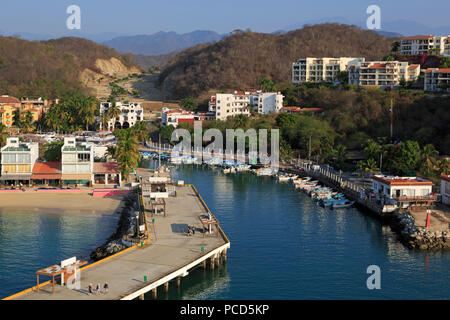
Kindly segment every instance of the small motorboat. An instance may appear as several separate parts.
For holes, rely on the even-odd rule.
[[[333,209],[343,208],[347,208],[352,206],[353,205],[355,201],[347,200],[345,202],[341,202],[333,203],[332,206]]]

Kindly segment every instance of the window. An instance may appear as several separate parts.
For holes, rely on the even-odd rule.
[[[7,153],[3,153],[2,156],[2,162],[5,163],[15,163],[16,161],[16,154]]]
[[[63,154],[62,158],[63,162],[67,163],[72,162],[76,162],[76,154],[70,153],[66,153],[64,154]]]
[[[79,153],[78,156],[78,162],[89,162],[90,160],[90,154],[86,153]]]
[[[76,166],[75,164],[71,164],[69,165],[63,165],[62,169],[63,173],[76,173]]]
[[[18,154],[17,157],[17,162],[20,163],[29,163],[31,162],[31,158],[30,154]]]

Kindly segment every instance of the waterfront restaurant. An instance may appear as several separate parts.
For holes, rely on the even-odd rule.
[[[61,179],[61,161],[55,161],[43,162],[37,161],[33,168],[31,179],[33,184],[42,185],[56,186],[60,185]]]
[[[82,143],[77,143],[75,137],[66,137],[61,151],[61,159],[62,174],[61,179],[63,184],[78,185],[85,185],[92,184],[93,170],[94,159],[93,152],[93,146]]]
[[[106,185],[111,184],[115,184],[120,185],[121,181],[121,171],[117,162],[94,162],[93,172],[94,174],[94,184],[102,184]]]
[[[405,177],[377,175],[372,177],[372,185],[378,200],[381,200],[385,204],[395,205],[400,208],[404,208],[412,206],[430,206],[438,199],[432,193],[433,182],[417,177]]]
[[[5,146],[0,150],[1,154],[1,180],[2,184],[11,185],[11,184],[18,185],[22,184],[25,185],[30,185],[32,173],[34,166],[39,154],[39,147],[37,143],[31,143],[20,142],[19,137],[9,137]]]

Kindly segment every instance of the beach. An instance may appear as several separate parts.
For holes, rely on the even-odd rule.
[[[125,195],[116,195],[109,197],[93,197],[90,191],[82,192],[65,193],[49,192],[31,192],[24,192],[4,193],[0,192],[0,210],[26,210],[34,212],[57,213],[63,213],[83,215],[111,215],[120,212],[123,204],[122,201]]]

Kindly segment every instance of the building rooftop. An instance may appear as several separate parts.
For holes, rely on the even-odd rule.
[[[432,35],[416,35],[418,36],[414,36],[404,37],[400,39],[402,40],[427,40],[433,37]]]
[[[94,174],[99,173],[99,174],[108,173],[120,173],[120,169],[118,163],[116,162],[94,162],[93,170]]]
[[[389,176],[375,175],[372,179],[382,183],[385,184],[392,186],[411,185],[434,185],[431,181],[416,177],[407,177]]]
[[[18,98],[6,95],[2,95],[1,97],[0,95],[0,103],[5,103],[3,104],[12,103],[21,103],[21,102]]]

